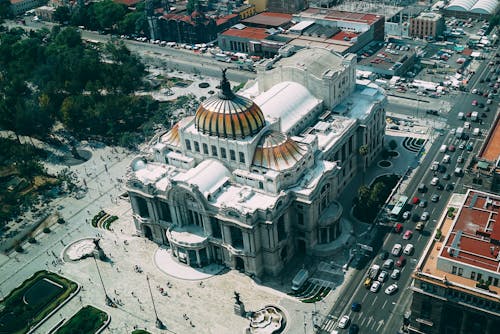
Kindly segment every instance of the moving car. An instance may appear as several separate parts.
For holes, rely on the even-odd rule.
[[[415,230],[417,231],[421,231],[423,230],[425,225],[424,222],[419,222],[416,226]]]
[[[406,245],[403,251],[404,254],[407,255],[411,255],[413,253],[414,249],[414,248],[413,244],[410,243]]]
[[[399,267],[403,267],[406,263],[406,258],[404,256],[400,256],[400,257],[396,262],[396,266]]]
[[[424,208],[428,207],[427,206],[427,200],[421,200],[419,204],[419,207]]]
[[[403,219],[406,220],[410,218],[411,212],[409,211],[405,211],[402,216]]]
[[[396,256],[400,256],[402,249],[402,245],[398,243],[394,245],[391,251],[391,253],[392,255],[398,257]]]
[[[397,283],[396,285],[395,283],[390,285],[385,289],[385,293],[388,295],[390,295],[396,292],[397,292],[398,288]]]
[[[395,280],[399,279],[401,271],[398,269],[394,269],[391,274],[390,277]]]
[[[439,179],[438,177],[434,177],[431,181],[431,185],[435,186],[439,183]]]
[[[361,309],[361,304],[358,302],[353,302],[351,306],[351,310],[355,312],[359,312]]]
[[[370,291],[374,293],[378,292],[379,288],[380,290],[381,283],[378,281],[374,281],[371,286],[370,289]]]
[[[420,220],[425,221],[427,221],[428,220],[430,215],[429,212],[425,211],[426,212],[423,212],[420,218]]]
[[[403,229],[403,225],[399,223],[397,223],[394,227],[394,232],[396,233],[400,233],[402,230]]]
[[[440,197],[438,194],[433,194],[431,198],[431,201],[434,202],[438,202]]]
[[[409,240],[412,236],[412,231],[410,230],[408,230],[404,233],[403,238],[405,240]]]
[[[347,328],[349,324],[350,320],[349,316],[345,315],[340,319],[338,326],[340,328]]]

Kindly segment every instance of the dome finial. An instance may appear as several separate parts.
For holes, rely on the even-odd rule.
[[[222,69],[222,79],[220,83],[220,87],[221,91],[220,92],[219,97],[223,99],[232,99],[234,96],[233,92],[232,92],[230,84],[228,80],[227,79],[226,74],[227,68],[223,68],[225,69]]]

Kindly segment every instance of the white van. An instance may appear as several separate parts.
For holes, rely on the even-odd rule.
[[[439,152],[444,153],[447,151],[447,146],[445,145],[441,145],[440,150],[439,148]]]

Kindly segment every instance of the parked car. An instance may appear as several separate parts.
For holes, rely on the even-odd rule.
[[[351,310],[355,312],[359,312],[361,309],[361,304],[358,302],[353,302],[351,306]]]
[[[386,280],[388,276],[388,275],[387,271],[381,271],[377,279],[379,282],[384,283]]]
[[[402,231],[403,225],[399,223],[397,223],[394,227],[394,232],[396,233],[400,233]]]
[[[411,230],[406,230],[403,236],[403,237],[404,240],[408,240],[412,237],[412,233],[413,234]]]
[[[431,185],[434,186],[435,186],[439,183],[439,179],[438,177],[434,177],[431,181]]]
[[[421,201],[420,200],[418,197],[413,197],[412,202],[412,204],[416,205],[417,204]]]
[[[446,190],[449,191],[453,191],[454,189],[454,185],[450,183],[446,185]]]
[[[418,223],[415,228],[415,230],[421,232],[419,231],[423,231],[425,225],[424,222],[418,222]]]
[[[445,173],[442,178],[444,180],[450,180],[451,176],[449,173]]]
[[[394,264],[394,260],[392,259],[387,259],[383,264],[383,268],[390,270],[393,268]]]
[[[359,330],[359,329],[358,325],[354,324],[352,324],[349,329],[349,334],[358,334]]]
[[[427,206],[427,200],[421,200],[419,204],[419,207],[424,208],[428,207]]]
[[[409,211],[405,211],[402,216],[403,219],[406,220],[410,218],[411,212]]]

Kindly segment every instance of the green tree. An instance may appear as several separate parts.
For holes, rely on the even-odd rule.
[[[12,17],[12,13],[10,0],[0,0],[0,23],[1,23],[3,19],[7,19]]]
[[[110,0],[105,0],[99,2],[93,3],[92,7],[94,12],[95,18],[101,29],[112,29],[119,22],[123,19],[126,13],[125,5],[118,4]]]
[[[359,147],[358,152],[362,159],[363,166],[362,181],[363,185],[365,183],[366,165],[366,157],[368,154],[368,147],[367,145],[363,145]]]
[[[396,141],[393,139],[389,141],[388,145],[390,150],[394,150],[396,149],[398,145]]]
[[[66,6],[60,6],[56,8],[53,15],[53,19],[61,24],[68,24],[71,18],[71,14],[69,8]]]
[[[199,1],[197,0],[188,0],[188,1],[186,5],[186,10],[188,14],[190,14],[195,11],[195,10],[199,5]]]

